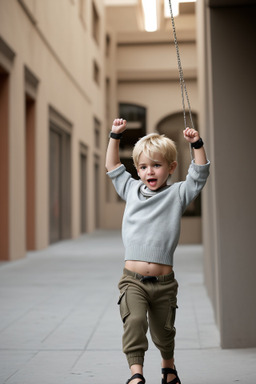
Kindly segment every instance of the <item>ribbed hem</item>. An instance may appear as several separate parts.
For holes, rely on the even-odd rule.
[[[111,179],[115,178],[121,174],[126,170],[124,165],[122,163],[121,165],[113,170],[106,173]]]
[[[126,355],[129,366],[130,367],[135,364],[137,364],[143,366],[144,364],[144,351],[137,351],[139,352],[135,352],[129,353]]]
[[[173,254],[167,253],[164,249],[160,248],[156,248],[152,247],[142,246],[135,244],[136,245],[132,245],[126,246],[125,253],[125,261],[128,260],[143,261],[156,263],[173,266]]]
[[[194,160],[193,160],[189,168],[189,172],[190,174],[194,180],[202,181],[206,181],[206,180],[209,175],[210,161],[208,160],[206,164],[201,165],[197,164],[196,165]]]

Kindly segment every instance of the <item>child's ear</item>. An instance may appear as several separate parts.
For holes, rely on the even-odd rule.
[[[169,174],[173,174],[178,164],[177,161],[173,161],[170,165],[169,170]]]

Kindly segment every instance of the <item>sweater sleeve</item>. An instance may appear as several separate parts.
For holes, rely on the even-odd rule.
[[[189,168],[186,180],[180,183],[179,193],[182,206],[184,212],[186,208],[190,203],[190,202],[194,200],[203,188],[206,182],[209,175],[209,170],[210,164],[209,160],[205,165],[196,165],[193,160]]]
[[[132,178],[130,173],[127,172],[125,166],[122,164],[117,168],[109,172],[107,172],[107,174],[111,179],[116,191],[121,198],[126,201],[129,190],[131,186],[136,180]]]

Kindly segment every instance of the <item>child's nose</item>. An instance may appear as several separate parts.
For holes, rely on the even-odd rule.
[[[148,167],[148,172],[149,174],[153,174],[154,172],[154,168],[152,167]]]

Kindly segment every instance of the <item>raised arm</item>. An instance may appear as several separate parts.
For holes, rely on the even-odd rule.
[[[119,149],[120,139],[116,139],[110,137],[106,154],[106,167],[107,171],[111,171],[120,166],[121,164],[119,153]],[[120,119],[115,119],[113,122],[112,129],[111,133],[112,132],[115,134],[120,134],[125,131],[126,127],[126,120]]]
[[[194,158],[195,164],[202,165],[206,164],[207,163],[207,159],[205,151],[204,146],[200,146],[200,142],[198,143],[200,147],[201,148],[196,148],[197,145],[195,146],[194,151]],[[201,139],[200,138],[199,132],[193,129],[187,128],[183,131],[184,137],[185,139],[192,144],[197,142]]]

